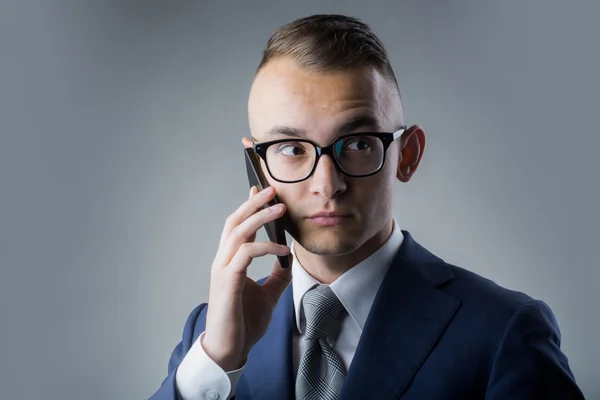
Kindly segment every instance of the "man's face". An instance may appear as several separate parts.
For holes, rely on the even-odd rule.
[[[293,59],[284,57],[270,61],[258,74],[251,89],[248,106],[251,134],[257,142],[262,142],[291,137],[279,128],[290,128],[304,132],[306,137],[322,147],[328,145],[341,135],[360,132],[392,132],[400,126],[403,118],[400,100],[394,85],[387,82],[377,70],[370,67],[331,73],[313,72],[299,66]],[[321,156],[313,174],[306,180],[295,183],[282,183],[272,179],[263,162],[263,168],[270,184],[276,188],[278,198],[287,205],[288,232],[304,248],[312,253],[322,255],[343,255],[354,251],[383,229],[392,217],[393,195],[400,153],[398,140],[389,147],[383,169],[374,175],[361,178],[351,178],[338,171],[329,156]],[[321,225],[309,216],[322,211],[348,214],[339,225],[328,226]]]

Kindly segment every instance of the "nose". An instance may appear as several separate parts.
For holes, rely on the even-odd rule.
[[[313,174],[309,179],[311,193],[321,196],[327,199],[333,198],[346,190],[346,184],[344,180],[341,171],[338,171],[333,161],[329,155],[321,155],[318,161]]]

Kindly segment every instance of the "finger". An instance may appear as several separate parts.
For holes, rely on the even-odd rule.
[[[258,193],[258,187],[255,185],[254,185],[250,188],[249,195],[249,199],[257,193]]]
[[[252,142],[249,138],[245,137],[243,137],[242,139],[242,143],[246,149],[252,147],[253,143]]]
[[[256,191],[249,199],[240,205],[228,218],[227,222],[229,222],[229,228],[232,229],[244,220],[267,204],[270,201],[275,197],[275,190],[270,186],[258,192],[258,187],[255,189]]]
[[[254,185],[250,190],[249,199],[238,207],[238,209],[228,216],[226,220],[220,237],[219,248],[223,246],[229,236],[234,228],[251,215],[255,213],[275,197],[275,191],[268,188],[259,192],[258,190],[258,186]]]
[[[255,236],[257,232],[262,226],[279,218],[285,214],[286,210],[284,205],[281,203],[278,205],[266,208],[252,215],[245,220],[233,229],[227,238],[222,248],[222,254],[225,260],[231,259],[243,243],[249,242],[251,237]]]
[[[236,211],[229,216],[226,220],[222,235],[222,240],[228,237],[235,228],[248,218],[253,215],[275,197],[275,191],[272,187],[268,187],[255,195],[240,205]]]
[[[274,303],[277,303],[282,294],[292,281],[292,270],[291,266],[293,261],[293,256],[290,252],[289,256],[290,264],[289,262],[290,267],[286,268],[282,267],[278,259],[277,258],[275,262],[271,273],[262,287],[266,291],[272,296]]]
[[[241,245],[226,268],[235,273],[241,273],[245,274],[248,267],[254,258],[264,256],[268,254],[284,256],[288,255],[290,252],[290,247],[267,241],[262,242],[248,242]]]

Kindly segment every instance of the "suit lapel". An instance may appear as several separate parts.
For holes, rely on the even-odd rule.
[[[293,399],[293,382],[292,331],[294,324],[294,311],[292,289],[291,283],[284,292],[274,310],[271,322],[265,334],[252,349],[249,355],[247,366],[244,373],[250,397],[257,400],[266,399],[276,399],[289,400]]]
[[[444,261],[433,255],[417,243],[407,231],[402,231],[404,235],[403,243],[379,289],[368,317],[340,396],[344,400],[372,398],[373,393],[377,393],[377,398],[385,400],[399,398],[407,388],[410,382],[434,347],[460,304],[457,299],[438,290],[436,286],[454,278]]]

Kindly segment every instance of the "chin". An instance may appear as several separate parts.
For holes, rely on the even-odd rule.
[[[347,229],[337,228],[320,228],[320,229],[301,232],[295,239],[304,249],[313,254],[335,256],[347,254],[359,248],[362,243],[362,235],[356,235]]]

